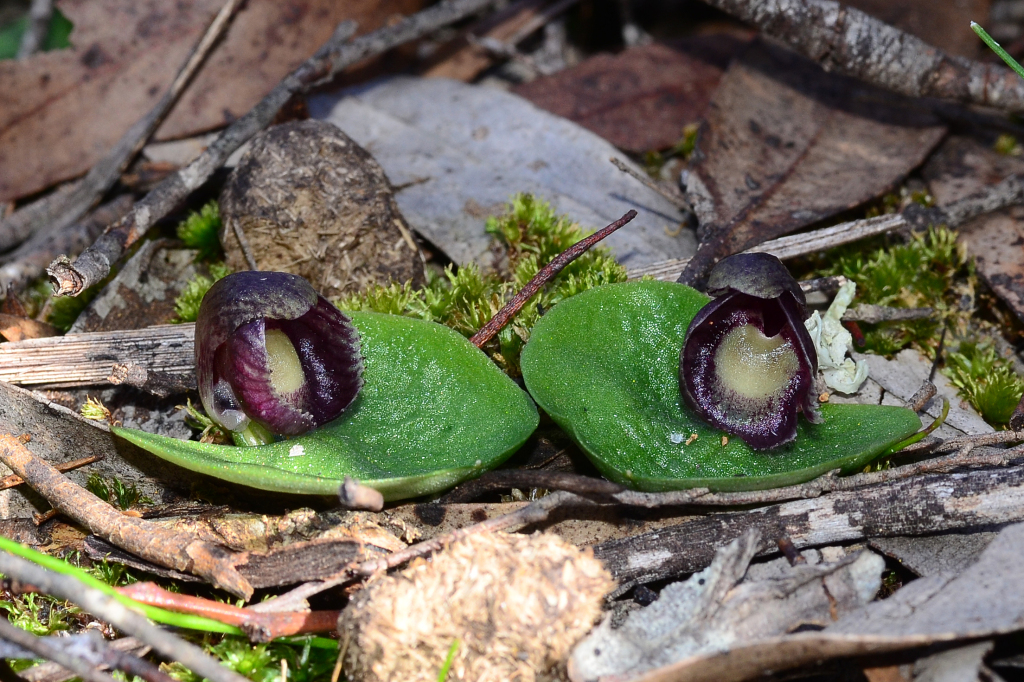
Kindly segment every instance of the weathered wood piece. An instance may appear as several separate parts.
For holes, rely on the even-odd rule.
[[[160,325],[137,330],[124,330],[86,333],[0,344],[0,380],[21,385],[64,387],[109,384],[108,378],[115,364],[139,363],[150,370],[179,374],[191,374],[194,370],[194,324]]]
[[[767,554],[777,551],[776,540],[788,536],[798,548],[873,537],[933,534],[958,529],[979,528],[1024,520],[1024,467],[1015,467],[941,475],[925,475],[876,486],[832,493],[814,499],[800,500],[744,512],[732,512],[697,518],[680,525],[628,538],[601,543],[595,546],[595,555],[604,561],[620,585],[618,592],[623,593],[633,585],[677,576],[703,569],[712,561],[716,547],[737,537],[750,528],[758,529],[764,539],[758,553]]]

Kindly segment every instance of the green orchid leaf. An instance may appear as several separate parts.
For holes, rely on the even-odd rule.
[[[527,388],[538,404],[574,439],[607,478],[633,488],[650,491],[705,487],[717,492],[763,489],[801,483],[836,468],[848,473],[860,469],[921,428],[920,418],[908,408],[870,405],[822,405],[823,424],[813,425],[802,419],[795,442],[767,452],[754,451],[738,438],[722,439],[726,434],[706,424],[682,403],[678,375],[679,354],[689,322],[709,298],[685,285],[654,281],[599,286],[556,305],[538,322],[522,355],[522,369]]]
[[[538,414],[531,398],[464,337],[443,325],[384,314],[355,312],[350,314],[360,333],[364,362],[364,385],[355,403],[336,421],[297,438],[257,447],[237,447],[184,441],[116,426],[113,432],[144,449],[188,469],[265,490],[295,493],[334,495],[346,475],[380,491],[389,501],[438,492],[500,464],[530,436],[538,424]]]

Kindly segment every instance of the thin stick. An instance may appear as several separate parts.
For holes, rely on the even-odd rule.
[[[116,682],[111,676],[96,669],[92,663],[72,654],[63,646],[58,646],[44,638],[38,637],[12,624],[5,618],[0,618],[0,637],[36,654],[41,657],[55,662],[88,682]]]
[[[268,642],[278,637],[310,633],[332,631],[336,626],[340,611],[304,611],[296,613],[262,613],[217,601],[167,591],[153,582],[140,582],[125,587],[117,588],[118,592],[141,603],[176,612],[203,616],[241,628],[254,642]]]
[[[581,240],[555,257],[534,276],[529,282],[469,340],[478,347],[482,347],[489,341],[518,313],[528,300],[570,263],[600,241],[635,218],[638,212],[630,210],[619,219],[593,234]]]
[[[252,271],[259,271],[258,267],[247,238],[239,221],[232,221],[233,231],[239,243],[242,252],[247,264]]]
[[[495,0],[443,0],[436,5],[394,24],[347,42],[355,29],[350,21],[340,25],[330,40],[312,57],[287,76],[262,100],[246,114],[232,123],[192,162],[164,180],[138,203],[129,215],[107,228],[103,235],[72,264],[67,258],[58,258],[47,268],[57,295],[77,295],[106,276],[111,266],[123,256],[125,249],[139,239],[156,221],[165,216],[189,194],[204,183],[226,161],[230,154],[272,122],[278,111],[294,95],[327,81],[352,64],[418,38],[491,6]]]
[[[231,17],[243,0],[227,0],[194,48],[169,87],[155,106],[123,135],[105,157],[92,167],[86,176],[64,192],[57,192],[20,210],[0,224],[0,251],[9,250],[38,230],[54,233],[76,223],[111,188],[163,120],[201,65],[228,25]]]
[[[68,462],[59,464],[55,466],[56,470],[62,473],[73,470],[104,459],[104,455],[93,455]],[[0,479],[0,490],[5,490],[22,484],[26,481],[17,475],[10,475]]]
[[[662,185],[639,173],[627,165],[621,160],[615,157],[611,157],[610,161],[616,168],[638,181],[646,187],[656,192],[665,198],[684,214],[692,214],[693,210],[691,205],[681,197],[666,190]]]
[[[242,558],[222,547],[200,540],[188,533],[172,530],[142,519],[123,515],[90,492],[76,485],[47,463],[30,452],[19,439],[9,435],[0,435],[0,460],[26,481],[56,509],[87,527],[94,533],[114,544],[151,562],[183,572],[190,572],[207,580],[216,586],[247,599],[252,596],[253,586],[233,567]]]
[[[90,614],[109,623],[144,642],[168,659],[180,662],[193,672],[209,679],[213,682],[247,682],[247,678],[236,673],[205,654],[201,649],[154,625],[148,620],[97,589],[87,586],[73,577],[54,573],[24,559],[5,552],[0,552],[0,572],[6,576],[35,586],[41,592],[74,602]]]
[[[16,55],[16,60],[24,60],[40,50],[49,30],[53,11],[53,0],[33,0],[29,10],[28,21]]]

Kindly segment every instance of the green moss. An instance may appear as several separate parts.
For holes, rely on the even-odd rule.
[[[1012,362],[999,356],[990,342],[962,342],[958,351],[949,353],[945,358],[946,366],[943,371],[958,388],[961,393],[988,423],[995,425],[1006,425],[1024,392],[1024,379],[1015,373]]]
[[[1022,150],[1015,136],[1008,134],[1000,134],[992,148],[999,154],[1009,156],[1021,156]]]
[[[196,255],[199,260],[207,260],[219,257],[222,251],[219,239],[219,233],[221,226],[221,220],[219,212],[219,204],[215,201],[210,201],[197,212],[191,212],[186,219],[179,224],[176,231],[177,237],[189,248],[196,249],[200,252]]]
[[[6,612],[6,616],[11,623],[37,636],[47,636],[59,632],[68,631],[77,625],[77,617],[81,610],[67,602],[42,594],[33,593],[14,595],[5,590],[3,593],[4,599],[0,599],[0,611]]]
[[[189,281],[183,291],[175,300],[175,317],[172,322],[177,323],[194,322],[197,318],[200,305],[204,296],[214,283],[232,272],[224,263],[214,263],[209,266],[210,277],[198,274]]]
[[[73,24],[59,9],[54,8],[47,34],[43,40],[40,51],[48,51],[69,48],[70,44],[69,38],[73,28]],[[0,60],[12,59],[16,56],[25,30],[28,24],[28,17],[24,16],[0,27]]]
[[[135,484],[126,485],[119,479],[115,477],[107,480],[94,472],[87,481],[85,488],[101,499],[108,502],[122,510],[128,510],[138,506],[155,504],[152,499],[142,494]]]
[[[362,293],[350,296],[336,303],[344,310],[371,311],[410,316],[444,324],[469,337],[477,331],[552,258],[586,236],[581,227],[564,216],[557,215],[548,203],[527,194],[513,196],[504,215],[487,219],[486,230],[505,248],[505,263],[498,273],[485,273],[474,264],[429,274],[426,286],[416,289],[408,285],[372,286]],[[560,301],[600,284],[625,281],[626,273],[605,248],[598,246],[581,256],[562,271],[544,290],[534,297],[485,349],[502,369],[514,376],[519,374],[519,354],[540,314]]]
[[[336,649],[314,647],[309,644],[277,642],[252,645],[244,637],[207,635],[200,644],[210,654],[222,661],[224,665],[255,682],[276,682],[282,678],[282,660],[286,662],[288,682],[317,682],[330,680],[338,653]],[[169,664],[164,664],[160,667],[173,678],[182,682],[200,682],[201,678],[177,662]]]
[[[889,355],[912,344],[931,356],[937,343],[937,331],[943,323],[956,332],[965,327],[971,306],[963,306],[964,297],[972,301],[976,281],[973,265],[954,232],[942,226],[913,237],[909,242],[886,245],[867,254],[847,248],[830,252],[823,259],[833,264],[820,271],[824,275],[844,275],[857,283],[857,302],[896,307],[933,307],[937,312],[934,320],[887,323],[876,325],[862,325],[868,351]]]

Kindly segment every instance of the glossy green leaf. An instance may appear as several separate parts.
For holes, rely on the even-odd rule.
[[[437,492],[500,464],[528,438],[538,424],[538,413],[530,397],[463,336],[444,326],[403,317],[372,313],[350,313],[361,335],[365,384],[353,406],[334,422],[298,438],[258,447],[234,447],[178,440],[123,428],[115,428],[114,433],[151,452],[191,470],[265,490],[314,494],[335,494],[346,474],[380,491],[386,499],[393,500]]]
[[[706,424],[682,404],[678,376],[679,353],[690,320],[709,298],[682,284],[647,281],[602,286],[580,294],[553,307],[534,328],[522,357],[522,368],[527,387],[539,405],[579,444],[606,477],[630,487],[650,491],[703,487],[716,491],[754,490],[800,483],[837,468],[847,473],[861,468],[919,429],[922,423],[914,412],[901,407],[823,404],[824,423],[816,426],[802,420],[794,443],[768,452],[755,452],[736,437],[722,445],[724,433]]]

